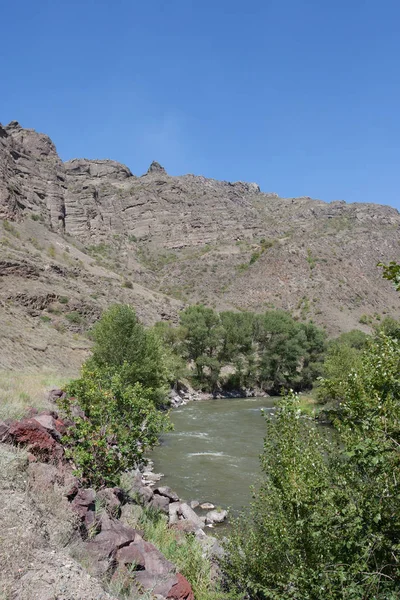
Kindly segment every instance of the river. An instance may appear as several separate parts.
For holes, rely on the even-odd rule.
[[[192,402],[171,412],[171,419],[174,425],[174,431],[163,436],[161,443],[152,453],[155,471],[165,474],[160,485],[168,485],[181,497],[188,501],[193,500],[212,503],[223,508],[230,507],[235,513],[251,501],[250,487],[260,474],[259,457],[262,450],[265,433],[265,421],[260,410],[272,411],[276,399],[270,398],[227,399]]]

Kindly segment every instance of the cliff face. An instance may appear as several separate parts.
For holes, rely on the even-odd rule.
[[[356,327],[367,326],[386,314],[400,317],[400,300],[389,284],[383,281],[376,263],[398,257],[400,216],[396,209],[376,204],[347,204],[343,201],[327,203],[309,198],[280,198],[277,194],[261,192],[256,183],[223,182],[192,175],[171,178],[159,163],[153,163],[145,175],[136,178],[126,166],[111,160],[76,159],[63,163],[58,156],[54,145],[48,137],[13,122],[0,128],[0,218],[9,220],[19,237],[3,227],[1,253],[8,266],[3,268],[1,297],[8,307],[22,308],[13,298],[22,293],[36,297],[40,287],[48,293],[71,291],[77,302],[92,306],[93,316],[112,301],[129,301],[147,323],[161,317],[174,319],[183,302],[201,301],[221,309],[258,310],[275,307],[289,310],[301,319],[312,318],[333,334]],[[22,275],[35,268],[39,277]]]

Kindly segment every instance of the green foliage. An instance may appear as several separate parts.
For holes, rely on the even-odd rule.
[[[201,382],[205,382],[205,369],[207,368],[209,372],[209,379],[211,386],[215,386],[218,379],[220,368],[220,364],[218,360],[218,353],[221,343],[223,332],[219,315],[210,308],[208,308],[203,305],[195,305],[187,308],[181,314],[180,322],[183,329],[183,342],[182,347],[185,357],[194,363],[198,380]]]
[[[36,222],[41,220],[41,215],[37,213],[32,213],[31,215],[31,219]]]
[[[350,373],[353,369],[358,369],[361,363],[363,350],[365,350],[371,337],[359,330],[353,330],[342,334],[329,343],[323,366],[323,376],[330,382],[335,382],[336,390],[340,387],[341,383]],[[323,380],[319,385],[317,394],[319,402],[324,404],[333,400]]]
[[[129,289],[133,289],[133,283],[131,281],[127,280],[126,279],[123,283],[123,287]]]
[[[378,267],[379,266],[383,268],[383,277],[388,280],[393,282],[396,290],[400,292],[400,265],[395,261],[390,261],[388,265],[386,265],[383,263],[378,263]]]
[[[219,386],[238,389],[257,385],[275,393],[280,393],[282,387],[294,387],[298,389],[311,387],[312,383],[322,372],[322,362],[325,349],[325,333],[312,323],[302,324],[296,322],[289,314],[282,311],[269,311],[260,315],[249,313],[228,312],[217,313],[201,304],[187,308],[181,315],[181,337],[180,352],[195,367],[195,379],[205,389],[214,390]],[[222,366],[229,366],[233,368],[227,379],[221,378],[220,374]]]
[[[378,324],[376,324],[374,328],[377,333],[381,332],[390,337],[400,339],[400,322],[396,320],[391,317],[386,317]]]
[[[114,305],[104,312],[101,318],[92,329],[91,336],[94,340],[93,355],[90,361],[102,368],[119,368],[127,384],[133,385],[137,382],[152,390],[153,398],[157,402],[163,402],[165,395],[165,386],[168,380],[168,375],[164,359],[164,351],[159,338],[150,330],[146,330],[138,320],[134,310],[127,305]]]
[[[400,491],[398,473],[400,465],[400,341],[382,335],[370,345],[357,369],[350,372],[341,382],[331,381],[331,395],[340,395],[341,405],[334,422],[338,443],[329,442],[314,424],[300,416],[297,397],[290,393],[278,403],[276,415],[267,417],[267,430],[262,458],[263,481],[254,493],[254,501],[249,510],[233,523],[231,536],[226,544],[227,554],[222,564],[227,586],[241,593],[250,600],[317,600],[324,598],[343,600],[393,600],[397,598],[400,573]]]
[[[69,298],[65,296],[60,296],[62,297],[58,297],[60,298],[58,299],[61,304],[68,304],[69,300]]]
[[[48,247],[47,252],[48,256],[52,258],[55,258],[56,254],[56,250],[53,244],[52,244]]]
[[[60,403],[68,417],[73,417],[74,427],[70,428],[64,440],[68,448],[67,453],[76,466],[78,474],[90,485],[99,486],[109,486],[118,485],[122,473],[143,463],[145,451],[157,444],[159,433],[169,428],[168,421],[165,414],[157,410],[153,402],[151,391],[147,390],[139,383],[128,385],[124,376],[117,368],[95,368],[89,363],[83,367],[81,377],[67,386],[67,398]],[[82,410],[84,415],[76,416]]]

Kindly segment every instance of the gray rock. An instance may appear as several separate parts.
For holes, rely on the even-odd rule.
[[[169,524],[172,525],[178,522],[179,520],[179,513],[181,505],[181,502],[174,502],[169,504]]]
[[[179,501],[179,497],[178,496],[170,487],[166,486],[160,486],[154,489],[154,493],[160,495],[160,496],[164,496],[168,498],[173,502],[175,502]]]
[[[179,511],[182,516],[186,519],[190,521],[194,524],[199,528],[203,528],[203,523],[201,519],[197,515],[194,511],[188,504],[184,503],[183,502],[180,506]]]
[[[226,510],[215,510],[208,512],[206,516],[206,522],[210,524],[217,523],[221,523],[226,520],[228,513]]]
[[[206,502],[199,505],[202,510],[211,510],[215,509],[215,507],[212,503]]]
[[[153,508],[157,509],[167,514],[169,514],[169,507],[170,501],[168,497],[157,495],[159,494],[154,494],[150,504]]]

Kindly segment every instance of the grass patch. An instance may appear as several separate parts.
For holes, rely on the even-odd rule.
[[[83,320],[82,317],[79,312],[75,311],[66,314],[65,317],[70,323],[75,324],[81,324]]]
[[[47,400],[49,390],[62,387],[69,381],[70,377],[62,376],[54,372],[48,372],[28,373],[8,370],[6,371],[0,371],[0,419],[13,418],[19,418],[24,415],[28,407],[33,407],[40,411],[54,408]]]

